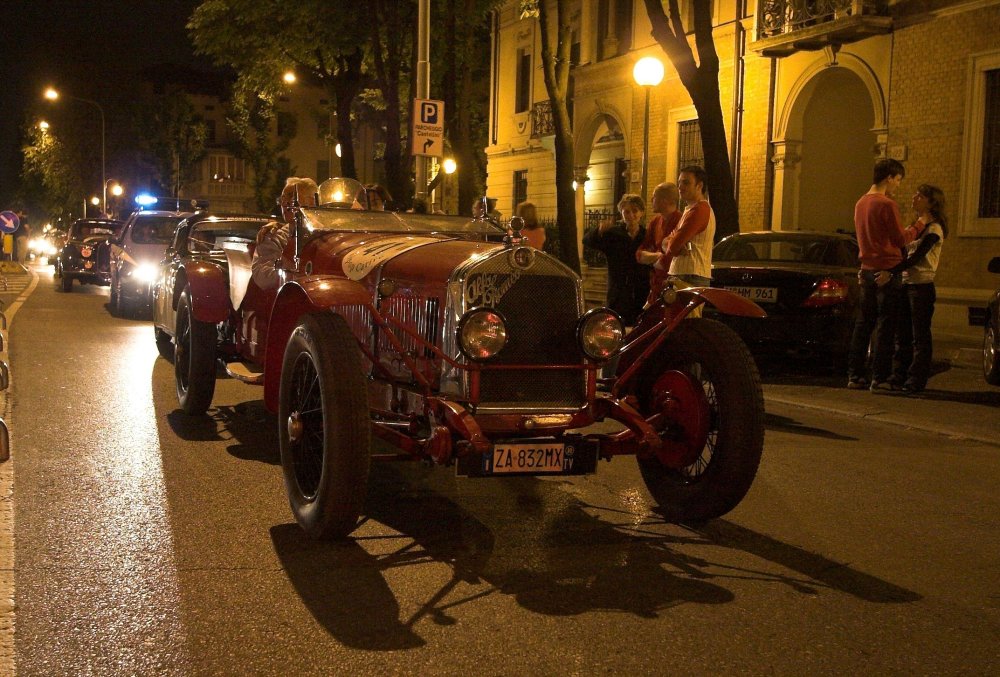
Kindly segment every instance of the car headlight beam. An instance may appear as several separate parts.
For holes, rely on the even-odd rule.
[[[153,281],[156,277],[158,272],[156,264],[144,262],[138,265],[132,270],[131,275],[132,279],[143,283]]]
[[[624,326],[618,314],[607,308],[596,308],[583,315],[579,322],[577,335],[581,349],[588,358],[602,363],[612,358],[622,346],[624,338]]]
[[[476,361],[484,361],[495,357],[503,348],[506,344],[507,338],[506,322],[497,311],[486,308],[477,308],[469,311],[461,318],[458,326],[459,344],[462,351],[469,359]]]

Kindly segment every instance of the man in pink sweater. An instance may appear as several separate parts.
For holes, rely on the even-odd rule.
[[[918,222],[907,228],[903,227],[898,206],[892,197],[902,181],[905,171],[901,163],[892,159],[882,159],[875,164],[873,175],[873,184],[869,190],[857,203],[855,209],[855,224],[861,267],[859,272],[860,292],[859,307],[848,356],[848,388],[857,389],[869,387],[873,393],[893,390],[887,381],[890,374],[896,320],[902,299],[902,284],[900,276],[888,271],[903,260],[902,248],[919,236],[924,224]],[[870,384],[866,376],[866,365],[873,332],[874,336]]]

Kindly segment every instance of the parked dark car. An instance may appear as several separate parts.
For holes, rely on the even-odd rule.
[[[985,379],[990,384],[1000,386],[1000,288],[998,288],[989,301],[986,315],[983,348],[983,370]],[[1000,257],[993,257],[988,265],[988,271],[1000,275]]]
[[[156,210],[134,212],[126,221],[121,231],[111,244],[110,287],[110,308],[112,313],[119,316],[137,315],[151,309],[151,287],[156,278],[160,262],[173,239],[178,224],[193,213]]]
[[[827,357],[844,358],[849,345],[859,296],[858,271],[858,248],[854,237],[847,234],[795,231],[769,231],[732,234],[721,241],[713,248],[712,286],[732,291],[761,305],[768,316],[759,318],[705,313],[727,324],[739,334],[755,354],[765,352],[804,354],[826,361]]]
[[[116,237],[123,225],[122,221],[102,219],[79,219],[72,224],[56,261],[56,276],[61,278],[61,287],[64,292],[71,292],[74,279],[83,284],[92,284],[106,286],[110,285],[110,242]]]
[[[751,486],[763,451],[763,397],[755,363],[740,338],[720,322],[686,316],[707,302],[726,312],[760,315],[760,307],[722,289],[667,290],[627,336],[619,317],[606,307],[586,311],[581,278],[554,257],[524,245],[515,234],[502,243],[487,241],[497,228],[486,221],[449,216],[365,211],[364,187],[350,179],[330,179],[319,188],[321,206],[298,209],[282,259],[275,265],[279,286],[266,290],[249,283],[252,243],[232,241],[196,257],[193,250],[195,227],[184,244],[179,227],[174,249],[189,253],[164,269],[156,290],[157,339],[173,336],[176,390],[182,410],[191,415],[205,414],[213,398],[218,360],[233,378],[263,387],[264,406],[277,414],[277,434],[286,491],[295,520],[313,538],[343,537],[354,530],[363,509],[372,461],[424,461],[467,477],[568,476],[597,472],[597,460],[633,454],[647,487],[668,520],[694,520],[718,517],[737,505]],[[616,431],[575,432],[607,418],[623,424]],[[617,355],[616,376],[601,380],[600,371]],[[392,448],[371,447],[374,437]]]
[[[268,216],[244,215],[214,215],[206,213],[198,213],[180,221],[156,273],[152,288],[154,333],[158,350],[165,357],[173,359],[172,339],[176,323],[176,307],[174,302],[179,291],[185,287],[187,270],[195,265],[206,264],[228,270],[228,263],[225,247],[236,248],[248,256],[252,254],[252,247],[260,228],[271,220]],[[249,269],[230,272],[231,285],[245,291],[249,281]]]

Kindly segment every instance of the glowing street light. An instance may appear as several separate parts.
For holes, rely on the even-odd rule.
[[[457,168],[456,161],[452,158],[445,158],[442,163],[442,168],[445,174],[451,174],[455,172]]]
[[[95,206],[99,206],[101,203],[101,198],[97,197],[98,196],[93,196],[90,200],[91,204]]]
[[[106,164],[105,141],[105,116],[104,111],[100,104],[92,100],[70,95],[66,95],[67,98],[86,103],[94,106],[98,109],[101,119],[101,158],[102,184],[104,184],[103,203],[103,211],[106,212],[107,198]],[[60,98],[60,93],[52,87],[48,87],[44,93],[44,98],[54,102]]]
[[[642,170],[641,194],[644,204],[647,198],[648,164],[648,152],[650,105],[650,93],[652,88],[660,84],[664,75],[664,65],[657,57],[647,56],[637,61],[633,70],[633,76],[636,83],[645,89],[645,98],[643,136]]]
[[[38,126],[39,128],[43,133],[48,131],[50,127],[49,123],[47,121],[43,120],[39,122]]]
[[[298,80],[294,72],[289,70],[284,73],[282,78],[285,83],[290,85],[295,83]]]
[[[120,197],[124,191],[123,187],[119,184],[114,184],[111,189],[112,195],[116,197]]]

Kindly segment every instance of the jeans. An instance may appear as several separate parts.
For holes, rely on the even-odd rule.
[[[859,274],[860,296],[856,319],[848,355],[848,375],[850,379],[860,379],[866,376],[869,348],[872,344],[871,366],[873,383],[887,381],[891,373],[897,321],[903,298],[901,277],[895,274],[886,285],[878,287],[875,282],[876,270],[861,270]]]
[[[932,345],[931,324],[936,298],[936,291],[934,282],[918,284],[906,284],[903,288],[904,299],[901,305],[898,323],[895,354],[893,360],[893,382],[910,386],[917,390],[921,390],[925,387],[930,374],[932,358]]]

